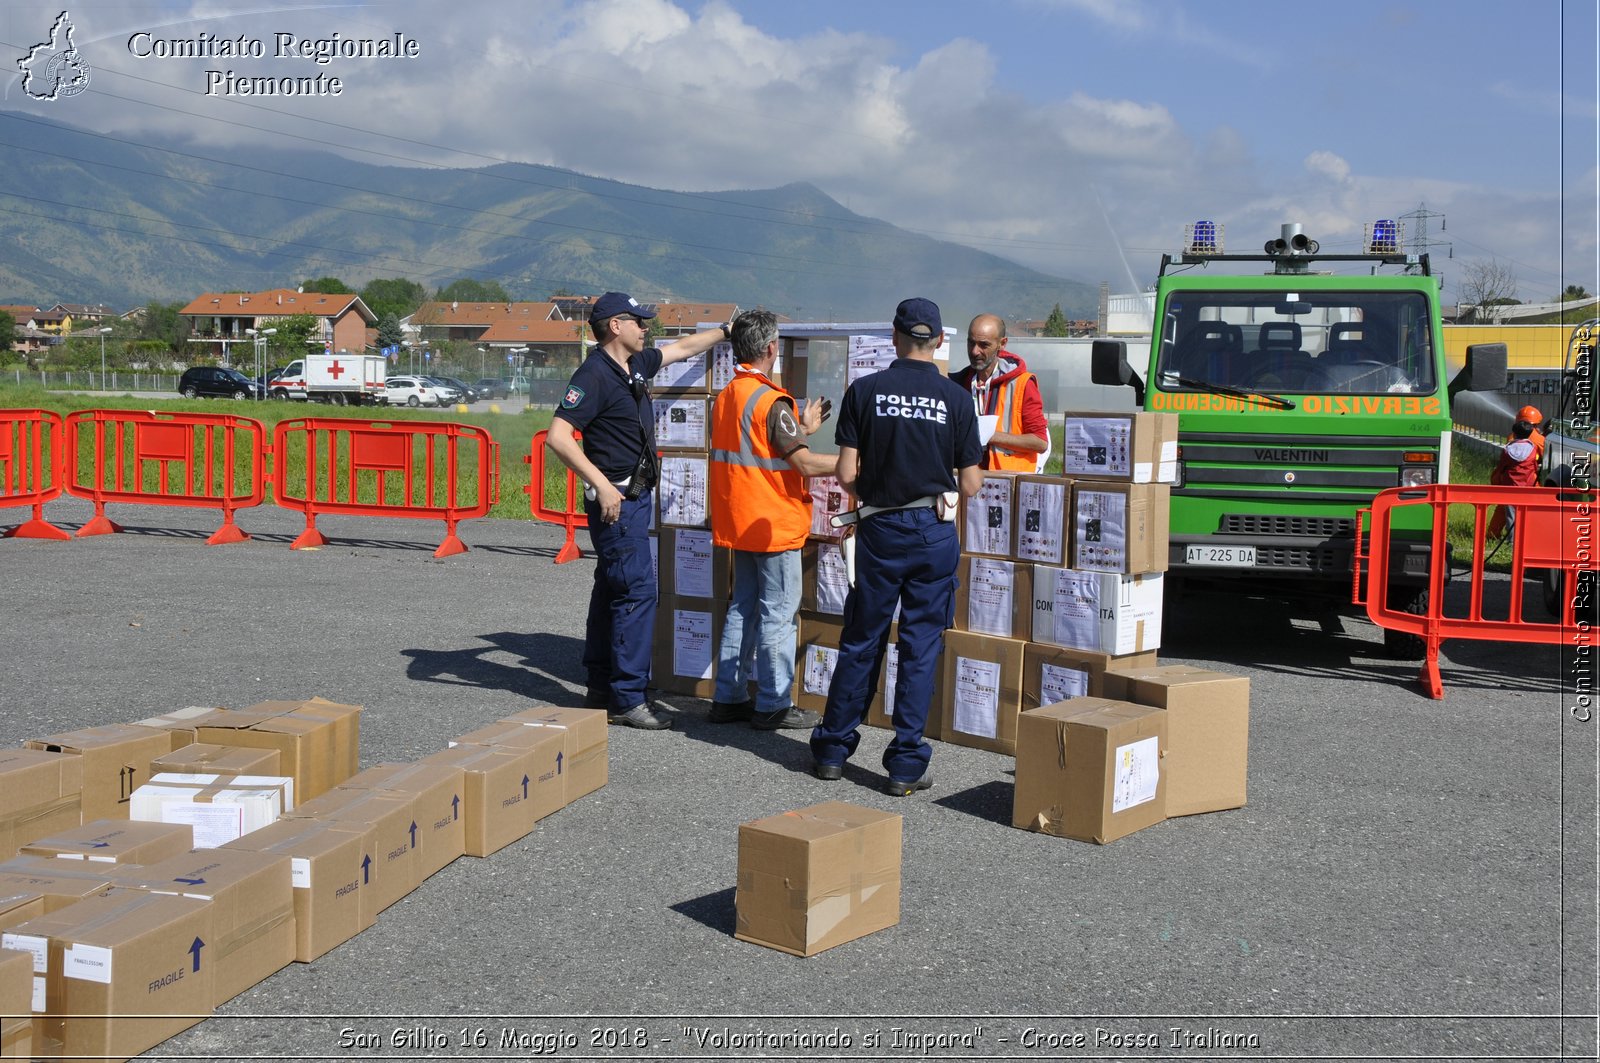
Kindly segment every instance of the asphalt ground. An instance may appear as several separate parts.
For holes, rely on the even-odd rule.
[[[1580,719],[1570,650],[1461,641],[1445,645],[1443,701],[1421,694],[1414,665],[1385,659],[1378,630],[1354,615],[1297,618],[1284,608],[1196,594],[1166,631],[1162,661],[1217,667],[1252,679],[1249,804],[1240,810],[1168,821],[1102,847],[1012,829],[1010,758],[936,743],[933,790],[902,800],[877,790],[885,732],[870,730],[843,782],[814,781],[804,734],[707,724],[705,701],[674,697],[682,722],[669,733],[610,728],[610,782],[489,859],[461,858],[382,915],[377,925],[310,965],[292,964],[151,1055],[186,1059],[1142,1057],[1593,1058],[1596,1047],[1596,723]],[[592,563],[553,564],[561,531],[520,521],[471,521],[460,529],[470,553],[435,560],[442,523],[324,516],[325,548],[290,551],[303,518],[269,507],[240,515],[251,542],[206,547],[217,516],[178,508],[111,506],[125,533],[63,542],[0,539],[5,631],[0,667],[4,743],[196,706],[315,696],[362,705],[361,764],[417,759],[459,734],[530,706],[581,701],[580,643]],[[733,938],[738,824],[832,798],[904,815],[902,919],[898,925],[804,960]],[[70,530],[89,518],[88,503],[61,498],[45,515]]]

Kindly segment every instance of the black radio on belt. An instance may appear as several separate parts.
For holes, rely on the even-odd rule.
[[[642,449],[634,470],[627,485],[623,490],[623,499],[628,500],[636,500],[656,485],[659,478],[659,463],[656,455],[652,449],[645,445]]]

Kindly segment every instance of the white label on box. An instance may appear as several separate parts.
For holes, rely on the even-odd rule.
[[[194,848],[214,848],[239,838],[244,832],[244,810],[237,805],[178,802],[166,802],[162,809],[162,822],[192,825]]]
[[[955,729],[960,732],[992,739],[997,735],[1001,674],[1001,665],[997,662],[971,659],[957,655],[955,666],[955,688],[953,699]]]
[[[970,631],[1004,637],[1011,637],[1014,612],[1015,565],[1009,561],[978,557],[969,560],[968,579],[968,627]]]
[[[1147,483],[1151,482],[1154,476],[1154,466],[1149,462],[1135,462],[1133,468],[1133,472],[1132,481],[1138,483]]]
[[[107,856],[90,856],[86,859],[91,862],[113,863],[113,864],[117,862],[115,857]]]
[[[962,549],[972,552],[1005,555],[1012,553],[1012,495],[1014,480],[1008,476],[985,476],[977,493],[966,501],[966,517],[962,540]]]
[[[653,401],[657,447],[702,450],[708,446],[707,423],[707,401],[702,397],[686,398],[657,398]]]
[[[1075,528],[1076,536],[1072,568],[1092,571],[1124,573],[1128,566],[1128,531],[1127,496],[1123,493],[1087,490],[1080,483],[1075,502]]]
[[[828,476],[807,478],[806,489],[813,499],[811,533],[836,540],[842,537],[843,530],[832,526],[830,522],[831,517],[844,512],[849,508],[849,496],[841,487],[836,477]]]
[[[1067,561],[1064,519],[1069,485],[1065,483],[1047,483],[1028,481],[1018,484],[1017,513],[1017,557],[1023,560],[1059,565]]]
[[[1159,457],[1159,469],[1156,478],[1158,482],[1175,483],[1177,479],[1178,443],[1174,440],[1166,440],[1161,443]]]
[[[713,541],[710,531],[695,529],[681,529],[675,533],[674,580],[674,591],[680,595],[707,598],[713,597]]]
[[[810,643],[806,646],[802,675],[803,689],[806,693],[823,697],[828,695],[833,673],[837,663],[839,650],[835,648]]]
[[[34,976],[33,981],[32,993],[30,1007],[32,1011],[42,1013],[46,1011],[47,1005],[47,992],[48,978],[39,976]]]
[[[890,642],[886,648],[884,670],[884,692],[883,705],[885,715],[892,719],[893,715],[894,696],[898,673],[898,642]]]
[[[312,882],[311,859],[301,857],[291,857],[291,879],[293,888],[307,889],[311,888]]]
[[[733,380],[738,363],[734,355],[732,343],[727,341],[715,343],[711,352],[711,389],[718,392]]]
[[[48,937],[6,932],[0,935],[0,946],[6,949],[29,952],[33,958],[33,971],[38,974],[46,973],[48,969]]]
[[[661,479],[658,487],[660,504],[660,522],[665,525],[706,527],[708,523],[708,462],[705,457],[668,456],[661,457]]]
[[[892,339],[881,336],[852,335],[849,339],[849,349],[846,385],[886,368],[896,357]]]
[[[673,635],[673,675],[680,677],[709,680],[713,675],[712,614],[706,611],[677,609],[674,612]]]
[[[1113,417],[1103,418],[1068,415],[1064,418],[1063,474],[1070,477],[1076,475],[1125,478],[1132,472],[1131,458],[1132,419],[1127,417]]]
[[[84,944],[70,944],[64,950],[63,972],[66,977],[106,984],[112,981],[112,949]]]
[[[1158,738],[1153,736],[1117,748],[1114,755],[1114,773],[1112,811],[1116,813],[1155,799],[1159,778],[1159,757]]]
[[[1048,705],[1087,695],[1089,675],[1084,671],[1045,663],[1041,663],[1041,680],[1040,705]]]
[[[1100,650],[1100,577],[1096,574],[1067,569],[1049,569],[1035,568],[1036,595],[1035,641],[1047,641],[1059,646]],[[1041,572],[1049,573],[1048,581],[1037,581]],[[1038,613],[1041,606],[1045,610],[1044,625]]]
[[[653,389],[683,389],[696,388],[703,389],[708,387],[708,359],[705,351],[684,360],[667,365],[663,365],[651,382]]]
[[[816,571],[816,593],[817,611],[834,615],[842,615],[849,590],[848,576],[841,546],[835,543],[825,542],[818,544]]]
[[[76,853],[57,853],[52,855],[57,859],[83,861],[87,859],[86,854]]]

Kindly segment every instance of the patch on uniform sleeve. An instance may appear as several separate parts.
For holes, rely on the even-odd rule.
[[[580,405],[585,397],[585,392],[582,388],[575,386],[569,386],[566,392],[561,403],[561,409],[573,409]]]

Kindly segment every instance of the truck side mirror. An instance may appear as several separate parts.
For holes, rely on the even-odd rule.
[[[1448,394],[1452,397],[1463,391],[1479,392],[1502,391],[1507,385],[1507,348],[1505,343],[1481,343],[1467,346],[1464,367],[1449,384]]]
[[[1093,342],[1091,350],[1091,380],[1094,384],[1119,387],[1130,386],[1135,389],[1137,403],[1142,406],[1144,397],[1144,384],[1127,360],[1125,341],[1100,339]]]

